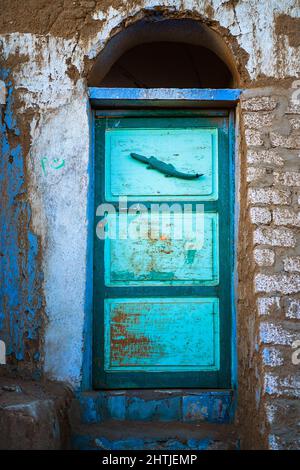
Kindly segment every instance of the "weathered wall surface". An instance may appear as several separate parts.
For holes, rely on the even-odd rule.
[[[293,88],[287,89],[277,86],[244,91],[241,103],[241,124],[240,133],[244,138],[241,175],[241,212],[239,246],[239,276],[240,286],[238,298],[239,310],[239,327],[240,385],[242,393],[249,398],[246,414],[240,419],[255,425],[250,434],[248,429],[243,427],[248,445],[274,448],[299,448],[300,438],[297,422],[299,418],[299,388],[300,384],[299,363],[296,359],[295,341],[299,340],[300,277],[299,272],[299,196],[300,103]]]
[[[0,173],[1,198],[0,213],[1,234],[0,245],[1,266],[0,275],[1,294],[0,325],[1,339],[6,343],[6,352],[11,358],[11,364],[12,370],[21,363],[23,371],[35,376],[40,376],[40,352],[42,348],[39,331],[43,329],[42,294],[41,286],[42,276],[40,258],[41,252],[37,237],[30,227],[31,211],[27,187],[27,178],[24,163],[24,154],[29,151],[29,145],[24,138],[24,134],[29,127],[21,118],[18,123],[13,109],[14,101],[13,86],[7,69],[1,69],[0,74],[8,89],[8,94],[5,107],[1,111],[1,150]]]
[[[86,280],[90,278],[88,221],[91,181],[89,170],[91,146],[87,92],[87,76],[97,56],[111,36],[138,19],[155,12],[170,18],[190,17],[204,22],[221,35],[232,54],[240,75],[240,85],[247,88],[240,110],[239,147],[240,186],[238,195],[240,211],[238,317],[240,396],[243,403],[240,419],[244,433],[244,445],[276,448],[300,445],[293,416],[298,411],[299,383],[299,367],[291,362],[292,344],[299,334],[299,297],[300,287],[298,235],[299,223],[299,106],[291,99],[299,69],[300,50],[299,29],[299,5],[296,0],[274,1],[225,1],[179,0],[111,1],[31,0],[27,2],[0,0],[1,17],[0,26],[1,73],[9,92],[7,105],[2,113],[1,204],[1,285],[0,336],[8,345],[10,368],[34,372],[43,370],[47,376],[79,385],[82,379],[84,357],[89,355],[85,334],[91,313],[90,295]]]
[[[57,450],[68,449],[70,446],[70,436],[71,432],[69,422],[68,411],[72,402],[72,393],[68,387],[58,383],[50,383],[46,382],[42,383],[35,382],[9,379],[0,377],[0,427],[2,431],[0,435],[0,450]]]

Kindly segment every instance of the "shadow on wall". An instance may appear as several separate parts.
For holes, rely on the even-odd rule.
[[[162,42],[139,45],[126,52],[115,63],[99,85],[102,87],[127,87],[150,88],[230,88],[232,83],[231,74],[228,68],[215,53],[204,47],[184,43]]]

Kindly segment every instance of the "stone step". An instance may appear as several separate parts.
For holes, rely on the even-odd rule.
[[[122,421],[115,421],[111,420],[98,424],[81,425],[73,429],[72,446],[73,450],[214,450],[238,450],[239,444],[233,425],[201,423],[187,424],[189,423],[171,422],[166,423],[158,422]]]
[[[79,392],[73,401],[71,409],[71,419],[74,424],[83,424],[100,423],[109,419],[121,421],[156,421],[161,422],[174,421],[190,423],[197,422],[219,423],[228,424],[232,422],[234,411],[234,394],[232,390],[121,390],[107,391]]]
[[[189,423],[198,422],[220,423],[227,424],[232,423],[234,411],[234,394],[232,390],[128,390],[116,390],[112,391],[80,392],[73,401],[70,414],[73,424],[85,424],[100,423],[105,420],[112,419],[120,421],[176,421]]]
[[[68,411],[73,395],[70,389],[67,385],[60,383],[54,383],[46,381],[34,381],[9,378],[4,376],[0,378],[0,450],[54,450],[69,449],[70,445],[70,428],[68,422]]]

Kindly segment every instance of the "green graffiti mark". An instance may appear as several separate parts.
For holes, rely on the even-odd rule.
[[[52,159],[53,163],[49,165],[52,167],[50,168],[57,169],[55,170],[62,168],[64,166],[65,162],[66,161],[62,160],[61,159],[61,163],[59,163],[60,160],[58,159]],[[55,166],[56,165],[58,166]]]
[[[51,168],[52,169],[57,170],[65,166],[65,161],[64,159],[54,158],[49,162],[48,158],[47,157],[43,157],[41,160],[41,163],[42,171],[45,177],[47,176],[47,170],[46,168],[47,166]]]

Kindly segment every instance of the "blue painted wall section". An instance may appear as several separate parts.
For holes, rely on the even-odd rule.
[[[6,82],[8,93],[6,106],[2,109],[1,126],[0,195],[0,224],[1,228],[0,249],[0,339],[6,342],[8,362],[14,364],[19,361],[23,361],[23,366],[37,373],[40,356],[39,331],[42,325],[41,320],[42,299],[40,289],[42,278],[38,260],[39,254],[38,238],[30,230],[31,211],[27,196],[25,162],[21,144],[23,136],[17,124],[17,120],[14,111],[14,92],[9,70],[0,70],[0,78]]]

